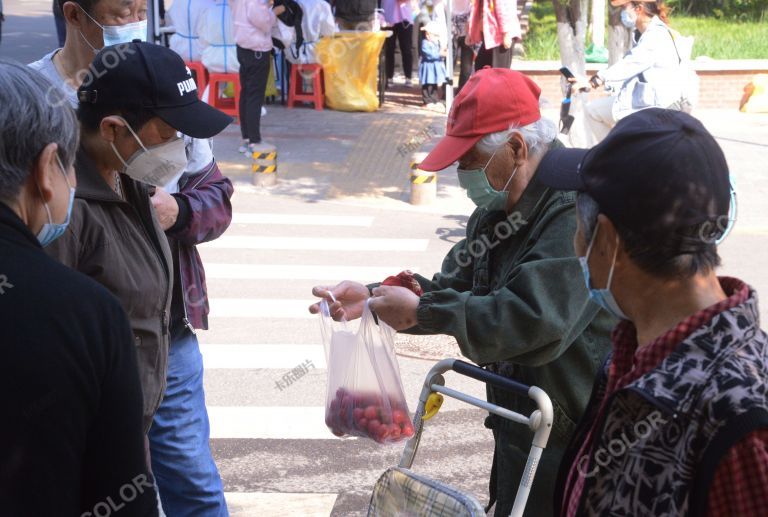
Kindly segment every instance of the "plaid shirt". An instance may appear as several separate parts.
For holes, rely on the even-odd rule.
[[[749,287],[737,279],[721,277],[719,282],[729,297],[687,318],[647,346],[639,348],[634,323],[623,320],[615,329],[612,337],[613,345],[613,356],[609,366],[607,387],[595,420],[568,474],[563,510],[566,517],[575,517],[584,487],[585,477],[581,475],[577,466],[581,457],[591,455],[594,444],[595,426],[606,410],[606,402],[613,393],[625,387],[657,367],[681,342],[719,313],[733,308],[746,301],[749,293]],[[763,429],[748,434],[725,455],[717,469],[710,488],[708,516],[715,517],[731,515],[748,516],[768,516],[768,430]]]

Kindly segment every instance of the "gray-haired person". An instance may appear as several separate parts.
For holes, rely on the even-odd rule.
[[[0,405],[4,414],[0,432],[0,505],[3,515],[104,515],[114,507],[127,516],[157,515],[154,490],[144,458],[142,419],[142,398],[133,339],[128,320],[117,299],[99,284],[50,258],[42,249],[63,233],[70,219],[76,179],[73,166],[78,145],[78,124],[73,110],[60,99],[44,76],[18,63],[0,59],[0,319],[2,360],[0,364]]]
[[[544,516],[553,514],[552,499],[556,474],[565,448],[586,405],[595,374],[609,346],[609,329],[615,321],[596,305],[587,302],[588,296],[570,240],[576,226],[574,192],[556,192],[537,183],[543,158],[557,146],[555,125],[541,116],[539,105],[540,88],[524,75],[506,68],[483,69],[472,75],[456,99],[449,116],[446,135],[420,166],[423,170],[440,171],[459,161],[458,180],[478,207],[468,221],[466,238],[457,244],[444,259],[441,271],[429,278],[415,274],[406,284],[417,285],[413,292],[405,287],[369,285],[346,282],[334,287],[316,287],[313,294],[330,298],[329,289],[338,301],[330,306],[334,317],[356,318],[369,296],[371,309],[392,328],[413,334],[446,334],[455,337],[463,354],[476,363],[502,375],[546,390],[554,404],[554,422],[552,434],[531,490],[531,501],[526,515]],[[516,491],[526,463],[531,437],[511,423],[491,414],[485,424],[493,430],[496,447],[490,479],[491,502],[496,501],[495,516],[509,516]],[[499,389],[488,388],[489,401],[527,415],[534,409],[528,400]]]

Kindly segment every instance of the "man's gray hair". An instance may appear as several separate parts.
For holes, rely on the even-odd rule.
[[[577,197],[576,203],[577,213],[582,230],[583,235],[587,243],[590,241],[594,233],[597,223],[597,219],[600,212],[600,208],[597,202],[590,196],[584,192],[580,192]]]
[[[44,147],[51,143],[58,143],[58,154],[65,167],[71,166],[74,161],[79,141],[79,128],[75,114],[63,93],[40,73],[18,62],[0,58],[0,200],[10,201],[16,198]]]
[[[528,147],[530,153],[534,155],[545,150],[548,145],[557,138],[557,129],[555,125],[551,120],[544,118],[540,118],[539,120],[528,125],[521,127],[514,125],[505,130],[486,135],[476,144],[476,148],[482,153],[490,155],[497,151],[500,147],[506,144],[510,136],[513,132],[517,132],[521,134]]]

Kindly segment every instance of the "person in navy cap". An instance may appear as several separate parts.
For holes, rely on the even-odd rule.
[[[196,85],[189,70],[179,56],[168,48],[141,42],[132,42],[103,48],[96,56],[78,92],[78,116],[81,126],[81,142],[75,165],[77,184],[71,222],[64,235],[46,249],[53,257],[98,281],[117,297],[128,314],[138,355],[138,365],[144,404],[143,432],[148,432],[165,391],[172,315],[171,299],[174,285],[174,265],[168,240],[152,206],[151,196],[155,188],[166,185],[188,165],[184,143],[178,132],[197,138],[210,138],[225,128],[233,119],[199,100]],[[179,217],[184,217],[181,211],[191,211],[191,207],[179,205]]]
[[[768,336],[760,327],[756,292],[742,280],[716,275],[720,260],[717,247],[733,223],[736,207],[725,156],[714,138],[698,120],[682,112],[653,108],[623,118],[602,143],[590,150],[560,149],[547,156],[538,180],[549,187],[577,192],[578,226],[573,243],[591,299],[620,320],[612,335],[612,353],[598,373],[590,403],[562,463],[554,508],[563,516],[590,515],[768,515]]]

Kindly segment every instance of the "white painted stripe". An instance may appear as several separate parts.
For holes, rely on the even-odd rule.
[[[235,345],[213,344],[200,345],[206,370],[219,369],[290,369],[309,360],[316,369],[326,368],[325,352],[323,345],[268,344],[245,344]]]
[[[337,499],[337,494],[311,493],[273,493],[251,492],[224,492],[230,517],[243,517],[287,515],[297,515],[311,517],[329,517]]]
[[[312,215],[296,214],[257,213],[233,212],[232,223],[237,224],[289,225],[326,226],[340,226],[371,227],[374,217],[350,216]]]
[[[388,267],[309,265],[240,264],[228,264],[205,262],[205,269],[206,277],[210,279],[283,279],[302,280],[339,281],[350,278],[360,281],[378,281],[407,269],[417,273],[417,268],[399,267]]]
[[[232,249],[283,250],[351,251],[377,251],[420,252],[426,250],[429,242],[427,239],[348,238],[287,237],[246,236],[224,236],[213,241],[200,245],[205,248]]]
[[[234,407],[208,406],[208,411],[210,422],[211,439],[218,439],[226,438],[233,439],[337,439],[324,424],[325,407],[260,407],[252,406]]]
[[[309,307],[312,302],[311,298],[305,299],[264,299],[242,298],[212,298],[210,302],[210,317],[243,318],[295,318],[302,319],[319,317],[309,313]]]

